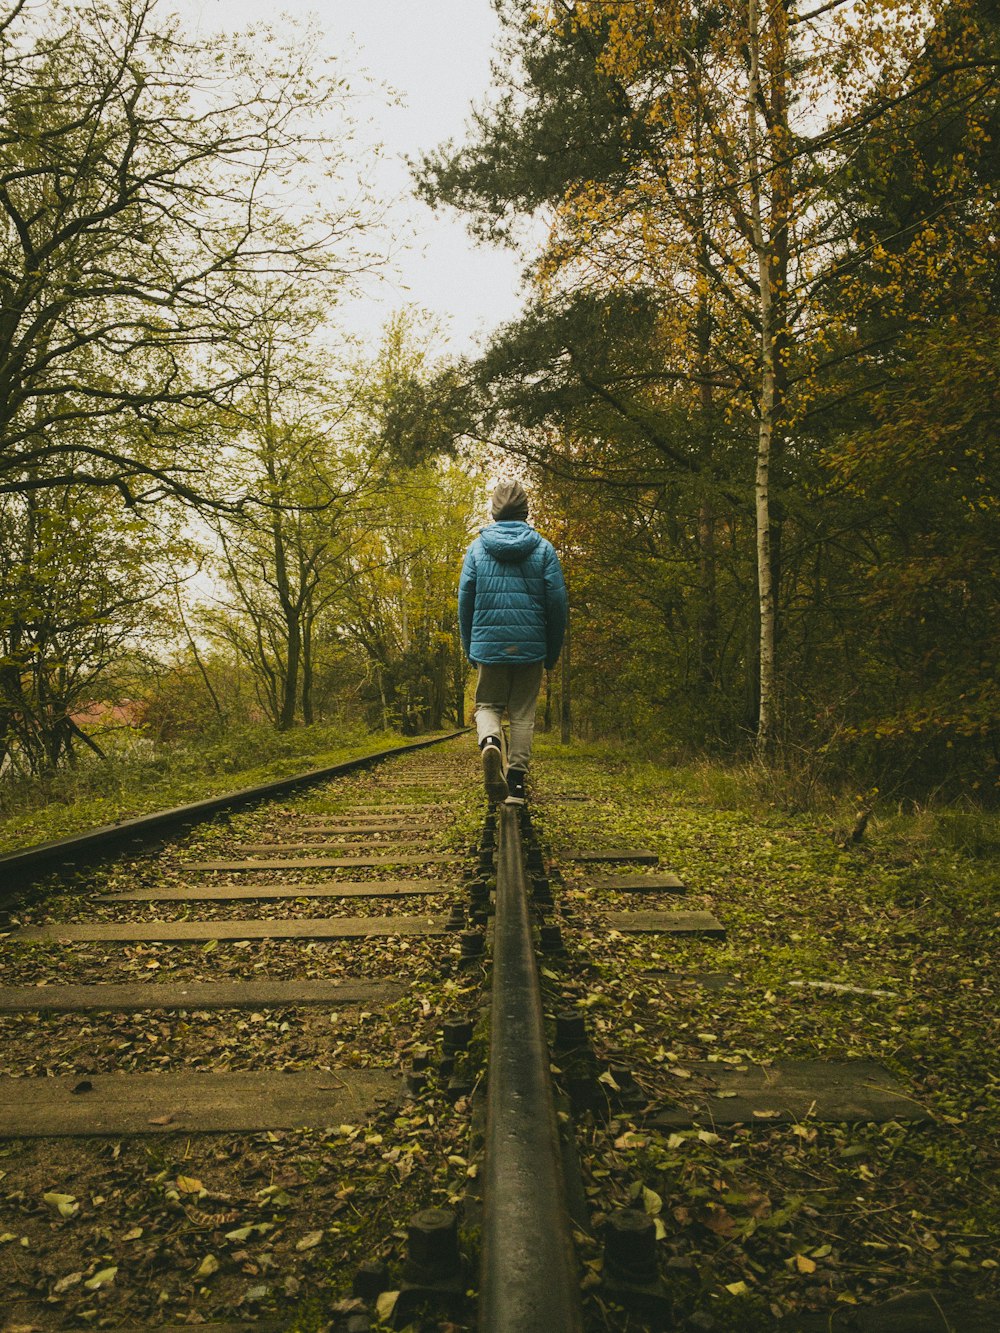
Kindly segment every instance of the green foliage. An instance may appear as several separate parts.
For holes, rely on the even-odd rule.
[[[339,602],[340,633],[363,657],[367,679],[363,699],[372,725],[400,726],[406,734],[441,727],[446,717],[462,722],[467,671],[458,630],[456,594],[458,571],[473,527],[477,498],[476,473],[449,459],[440,459],[405,469],[390,467],[355,532],[343,596]]]
[[[506,75],[486,110],[475,117],[475,138],[458,148],[452,142],[422,158],[417,171],[417,191],[433,205],[444,201],[468,214],[473,231],[487,240],[511,241],[516,234],[519,222],[545,204],[558,203],[567,187],[581,179],[603,179],[613,186],[623,175],[623,163],[631,159],[631,128],[618,88],[596,67],[592,42],[568,23],[549,24],[541,17],[539,7],[524,0],[505,0],[498,6],[505,26],[501,59],[496,64]]]
[[[226,39],[182,31],[178,18],[130,0],[14,6],[0,24],[0,502],[0,765],[39,773],[74,761],[78,746],[99,744],[73,718],[82,705],[121,702],[111,677],[133,655],[162,653],[163,592],[176,600],[176,622],[197,664],[199,651],[172,578],[183,559],[172,498],[202,505],[217,518],[216,533],[240,609],[226,622],[278,727],[313,718],[317,664],[313,623],[325,604],[316,582],[337,555],[337,506],[362,480],[339,450],[343,403],[330,401],[329,311],[355,272],[379,266],[370,242],[376,212],[365,197],[363,164],[351,161],[347,86],[319,57],[308,32],[279,43],[250,35]],[[205,671],[201,673],[213,717],[221,711]],[[274,385],[280,375],[288,380],[279,410]],[[134,514],[154,513],[145,527]]]
[[[42,774],[74,760],[79,743],[88,740],[77,719],[87,705],[107,696],[113,667],[141,640],[151,649],[161,629],[162,592],[171,581],[170,564],[182,551],[174,520],[164,512],[160,525],[127,509],[117,496],[100,495],[90,488],[48,487],[22,495],[0,496],[0,765],[17,773]]]
[[[842,846],[854,801],[820,790],[810,812],[791,814],[752,790],[747,770],[733,765],[636,763],[629,750],[615,746],[561,747],[541,738],[536,769],[535,825],[554,848],[635,845],[652,847],[688,887],[680,907],[709,909],[726,925],[726,941],[619,935],[606,929],[606,910],[637,910],[635,897],[602,886],[596,868],[566,867],[562,901],[575,917],[570,949],[589,967],[552,968],[546,978],[548,1011],[583,1008],[600,1066],[629,1069],[643,1095],[632,1105],[579,1125],[588,1201],[600,1213],[641,1203],[665,1223],[660,1260],[675,1259],[669,1290],[677,1326],[706,1308],[723,1329],[756,1328],[746,1303],[766,1299],[773,1326],[780,1315],[795,1329],[816,1306],[828,1310],[845,1297],[865,1306],[905,1285],[988,1298],[996,1287],[994,1232],[1000,1211],[995,1152],[1000,1103],[991,1027],[997,935],[996,878],[1000,815],[941,804],[876,806],[863,844]],[[759,1065],[793,1059],[871,1059],[887,1066],[932,1121],[834,1124],[805,1113],[796,1125],[760,1118],[752,1125],[653,1132],[641,1112],[649,1104],[671,1104],[690,1085],[682,1075],[704,1060]],[[586,802],[547,800],[566,790],[588,792]]]
[[[789,796],[846,767],[862,790],[996,789],[1000,735],[996,690],[996,299],[997,86],[994,14],[974,0],[922,10],[924,40],[915,59],[892,6],[866,6],[818,36],[793,10],[761,11],[769,113],[757,127],[777,156],[762,197],[777,337],[765,566],[755,522],[755,438],[764,415],[757,383],[761,321],[751,197],[753,147],[737,110],[745,89],[740,10],[596,3],[576,6],[503,5],[507,45],[494,92],[463,145],[449,144],[424,160],[418,177],[425,197],[462,209],[483,234],[513,236],[518,214],[549,207],[553,221],[535,268],[538,295],[517,323],[501,331],[468,371],[483,433],[534,469],[571,570],[577,727],[586,735],[607,734],[677,745],[743,747],[755,734],[761,691],[759,591],[768,572],[776,590],[774,784]],[[789,114],[790,136],[782,149],[781,116]]]

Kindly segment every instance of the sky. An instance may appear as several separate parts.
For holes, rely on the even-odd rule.
[[[393,311],[409,303],[431,312],[443,322],[449,351],[469,353],[494,326],[513,317],[520,308],[520,258],[507,249],[478,245],[469,235],[463,219],[449,210],[435,212],[410,194],[410,177],[403,158],[415,157],[452,137],[461,143],[472,104],[482,102],[490,82],[490,58],[500,28],[489,0],[330,0],[284,0],[165,0],[164,7],[176,11],[188,26],[199,27],[203,35],[216,30],[237,31],[261,20],[278,26],[284,13],[297,18],[320,17],[329,52],[337,56],[348,76],[366,70],[374,84],[389,84],[401,95],[402,105],[392,106],[379,93],[363,97],[357,110],[373,122],[362,133],[385,145],[385,158],[377,167],[376,187],[387,199],[403,196],[394,208],[400,234],[415,231],[415,243],[396,259],[397,279],[372,285],[364,299],[351,303],[342,314],[356,333],[373,341]]]

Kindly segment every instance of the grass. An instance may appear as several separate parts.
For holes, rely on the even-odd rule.
[[[561,747],[543,738],[536,766],[538,789],[587,792],[590,801],[539,806],[536,821],[556,852],[571,845],[650,846],[690,887],[686,902],[654,904],[712,910],[728,928],[726,942],[650,936],[609,938],[601,923],[603,908],[650,908],[596,887],[596,875],[567,866],[565,898],[582,922],[578,957],[588,959],[589,979],[557,1000],[584,1007],[599,1060],[631,1069],[652,1100],[670,1099],[671,1070],[705,1060],[878,1060],[934,1118],[920,1123],[757,1125],[700,1137],[649,1132],[622,1111],[609,1126],[582,1127],[588,1196],[597,1216],[646,1196],[666,1221],[662,1247],[688,1286],[673,1297],[679,1323],[697,1311],[721,1331],[794,1326],[808,1313],[870,1305],[905,1291],[932,1289],[955,1298],[996,1298],[1000,1264],[995,1238],[1000,1230],[1000,1088],[996,1066],[996,948],[1000,930],[1000,816],[964,807],[876,804],[861,842],[848,841],[856,807],[854,794],[816,790],[806,810],[750,769],[709,764],[659,765],[612,746]],[[730,973],[741,985],[721,991],[671,985],[665,974]],[[818,991],[803,984],[820,980],[895,994],[886,996]]]
[[[0,852],[14,851],[114,822],[345,761],[363,754],[405,743],[406,738],[396,733],[372,732],[356,724],[324,723],[280,733],[265,725],[246,725],[209,733],[197,740],[155,748],[139,736],[119,737],[105,761],[90,755],[81,757],[77,766],[50,779],[28,779],[0,781]]]

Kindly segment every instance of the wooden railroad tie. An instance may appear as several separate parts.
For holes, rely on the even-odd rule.
[[[329,939],[404,936],[432,936],[446,933],[446,917],[388,916],[263,920],[149,921],[130,923],[59,923],[19,928],[8,937],[13,941],[86,942],[198,942],[259,939]]]
[[[389,1068],[341,1070],[201,1072],[76,1076],[48,1078],[0,1077],[0,1135],[10,1138],[141,1135],[172,1133],[238,1133],[307,1128],[321,1129],[347,1121],[364,1121],[380,1104],[402,1095],[402,1074]]]
[[[232,885],[207,884],[201,885],[164,885],[111,894],[97,895],[94,900],[101,902],[293,900],[303,898],[326,898],[330,899],[425,896],[449,892],[454,886],[443,881],[425,880],[376,881],[339,882],[331,881],[319,883]]]
[[[400,998],[409,988],[402,982],[361,983],[303,979],[290,981],[262,979],[244,982],[142,982],[0,987],[0,1014],[44,1012],[135,1012],[164,1009],[192,1011],[226,1009],[259,1009],[271,1007],[363,1005],[376,1008]]]
[[[369,867],[455,863],[462,858],[459,854],[428,853],[424,854],[401,853],[377,857],[316,857],[276,858],[245,860],[221,860],[183,863],[182,869],[193,871],[232,872],[251,871]]]

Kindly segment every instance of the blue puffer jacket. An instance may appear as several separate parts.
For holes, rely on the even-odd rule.
[[[464,651],[473,664],[524,663],[543,661],[549,670],[555,665],[564,639],[567,610],[567,594],[561,566],[553,546],[525,522],[518,520],[499,521],[483,529],[466,553],[461,574],[458,597],[460,630]]]

